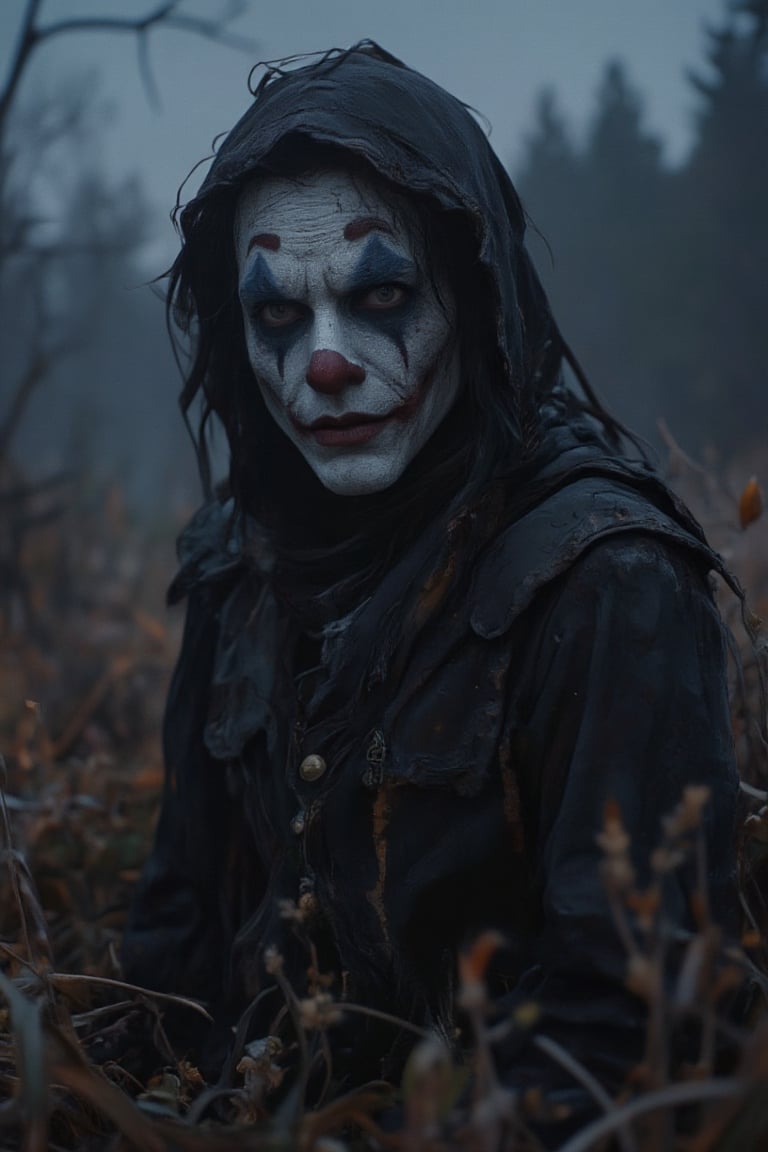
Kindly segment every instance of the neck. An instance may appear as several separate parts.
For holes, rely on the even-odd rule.
[[[270,429],[272,451],[258,453],[262,472],[268,469],[269,483],[249,477],[246,510],[266,528],[273,540],[277,557],[277,583],[290,590],[291,597],[313,597],[335,585],[359,600],[384,574],[390,566],[452,502],[466,482],[470,464],[468,453],[464,404],[458,404],[453,409],[424,448],[396,483],[380,493],[358,497],[340,497],[323,488],[299,453],[277,429]]]

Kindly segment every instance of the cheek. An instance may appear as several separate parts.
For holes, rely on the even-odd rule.
[[[371,375],[393,382],[401,392],[404,384],[407,391],[418,386],[443,351],[449,348],[451,341],[451,319],[435,304],[424,304],[403,318],[385,316],[376,321],[355,325],[351,359],[364,365]]]
[[[410,360],[404,337],[396,332],[384,332],[368,328],[363,330],[357,330],[350,342],[352,354],[349,358],[363,366],[369,378],[382,380],[389,383],[400,392],[404,381],[408,379]]]
[[[443,353],[448,353],[451,342],[451,328],[449,320],[444,313],[435,307],[425,308],[404,333],[403,340],[410,370],[409,374],[421,381],[425,373],[431,369]]]
[[[301,355],[295,341],[277,340],[266,342],[258,338],[250,329],[247,334],[246,343],[248,358],[253,372],[262,390],[268,392],[281,404],[286,405],[295,393],[298,365]]]

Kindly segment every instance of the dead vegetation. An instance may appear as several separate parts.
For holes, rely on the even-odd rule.
[[[158,615],[168,574],[168,544],[152,544],[130,522],[114,489],[73,513],[64,478],[9,502],[19,522],[5,516],[0,561],[5,573],[0,608],[0,737],[4,754],[0,939],[0,1148],[107,1150],[324,1149],[537,1150],[548,1104],[535,1090],[515,1098],[497,1077],[491,1045],[503,1029],[536,1030],[536,1004],[524,1005],[513,1019],[498,1021],[487,998],[483,975],[498,941],[488,933],[460,961],[461,1002],[472,1033],[471,1053],[462,1064],[435,1035],[420,1034],[399,1087],[376,1082],[350,1095],[306,1107],[300,1090],[285,1093],[281,1041],[272,1036],[240,1047],[217,1084],[171,1049],[162,1024],[171,999],[179,1012],[203,1012],[199,1005],[147,992],[122,982],[117,949],[130,888],[148,851],[162,781],[158,726],[181,623]],[[617,808],[608,808],[600,838],[604,877],[627,960],[627,984],[649,1005],[646,1050],[619,1097],[612,1100],[572,1056],[542,1035],[534,1041],[594,1099],[598,1118],[563,1141],[561,1152],[617,1147],[624,1152],[742,1152],[768,1141],[768,979],[768,814],[763,810],[766,760],[761,738],[758,654],[746,638],[741,643],[743,676],[734,675],[734,727],[747,786],[741,847],[745,931],[740,947],[725,942],[709,915],[700,827],[707,791],[690,787],[662,826],[648,886],[640,889],[628,855],[630,840]],[[720,480],[714,467],[689,461],[667,432],[671,476],[749,592],[751,627],[768,614],[768,531],[758,484],[750,479],[766,462],[744,459],[742,475]],[[307,989],[297,992],[281,978],[281,957],[270,961],[298,1037],[299,1063],[326,1059],[327,1035],[344,1012],[366,1010],[331,1001],[325,976],[310,964]],[[694,859],[700,872],[693,907],[696,931],[682,942],[674,981],[663,978],[669,942],[659,915],[661,885],[682,859]],[[753,989],[748,1025],[734,1023],[725,1008],[747,981]],[[683,1061],[673,1058],[672,1036],[681,1025],[693,1030],[697,1042]],[[739,634],[738,603],[722,595],[723,612]],[[725,1043],[732,1057],[724,1073],[718,1054]],[[300,932],[301,908],[286,908]]]

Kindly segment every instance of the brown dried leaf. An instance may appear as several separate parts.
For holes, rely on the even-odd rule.
[[[178,1076],[170,1072],[162,1072],[150,1078],[145,1092],[138,1095],[138,1099],[155,1103],[168,1108],[176,1112],[180,1111],[181,1082]]]
[[[759,518],[764,508],[764,501],[762,492],[756,477],[752,476],[742,491],[739,501],[739,520],[741,528],[744,529]]]

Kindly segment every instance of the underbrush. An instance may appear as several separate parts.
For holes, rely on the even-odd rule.
[[[295,1086],[286,1086],[283,1041],[271,1036],[250,1044],[236,1036],[234,1055],[215,1084],[174,1052],[163,1029],[166,1012],[206,1015],[203,1006],[128,985],[121,978],[119,942],[130,891],[149,850],[162,780],[159,725],[181,624],[157,614],[169,572],[163,549],[131,526],[113,492],[86,516],[42,518],[10,555],[13,579],[0,595],[0,737],[4,754],[2,900],[0,910],[0,1148],[158,1150],[276,1149],[513,1150],[540,1150],[548,1120],[567,1125],[567,1109],[534,1090],[514,1096],[499,1082],[494,1063],[494,1042],[510,1030],[522,1030],[594,1103],[594,1117],[561,1139],[561,1152],[618,1147],[624,1152],[743,1152],[768,1146],[768,820],[760,661],[765,642],[758,618],[768,618],[768,528],[750,472],[768,473],[768,460],[746,460],[729,480],[687,458],[668,436],[670,478],[703,522],[713,543],[748,591],[745,632],[739,602],[722,586],[717,595],[740,652],[733,664],[733,725],[744,783],[740,852],[744,932],[741,942],[726,941],[709,914],[701,822],[709,799],[704,788],[689,788],[661,826],[647,885],[638,887],[619,810],[609,806],[599,838],[605,883],[627,960],[626,983],[647,1005],[646,1049],[621,1092],[613,1099],[569,1053],[537,1031],[537,1006],[530,1002],[501,1020],[487,994],[484,975],[499,941],[488,932],[459,959],[459,995],[470,1041],[460,1059],[439,1037],[403,1022],[416,1041],[399,1086],[376,1081],[346,1096],[306,1099],[300,1086],[331,1060],[328,1038],[345,1014],[369,1010],[331,1000],[328,980],[311,961],[306,989],[296,990],[283,978],[279,954],[269,960],[294,1032]],[[685,859],[698,867],[691,935],[670,942],[660,911],[664,880]],[[680,1029],[695,1037],[682,1060],[672,1053]],[[284,908],[299,934],[305,931],[300,907]],[[670,980],[666,957],[672,942],[681,956]]]

